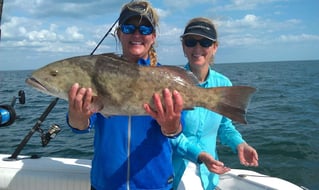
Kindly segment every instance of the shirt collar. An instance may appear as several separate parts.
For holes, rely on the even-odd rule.
[[[201,83],[198,83],[198,86],[205,87],[208,85],[208,80],[207,79],[208,79],[210,74],[210,70],[211,70],[209,66],[208,75],[208,76],[205,81]],[[184,68],[188,71],[190,71],[190,67],[189,63],[187,63]]]
[[[150,59],[149,56],[146,60],[142,58],[141,57],[138,61],[138,64],[144,66],[150,66]]]

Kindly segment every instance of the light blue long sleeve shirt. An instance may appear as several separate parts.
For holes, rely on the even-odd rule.
[[[178,137],[171,140],[173,148],[173,162],[175,175],[174,182],[174,189],[177,188],[180,181],[189,161],[199,164],[199,172],[204,189],[214,189],[220,179],[218,175],[210,172],[204,164],[200,164],[198,160],[199,154],[204,151],[212,155],[218,161],[218,157],[216,149],[216,142],[218,138],[223,145],[228,145],[235,153],[237,145],[244,142],[244,141],[241,135],[236,129],[231,120],[219,114],[204,108],[197,107],[193,110],[183,112],[184,123],[183,128],[183,133]],[[211,69],[210,68],[207,80],[198,85],[204,88],[223,86],[232,86],[232,84],[227,77]],[[189,71],[189,64],[184,67]]]

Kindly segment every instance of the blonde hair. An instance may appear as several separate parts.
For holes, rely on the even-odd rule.
[[[150,22],[154,28],[153,32],[156,33],[156,28],[160,27],[159,26],[159,17],[157,12],[152,6],[150,2],[143,0],[134,0],[136,1],[132,1],[124,5],[123,6],[121,10],[120,17],[119,24],[123,24],[121,23],[121,16],[123,13],[123,12],[128,10],[131,11],[139,13],[141,21],[143,18],[143,17],[147,18]],[[157,66],[157,54],[154,45],[155,45],[155,41],[154,44],[152,44],[148,52],[150,59],[150,66]],[[120,26],[118,26],[115,31],[117,33],[120,27]]]
[[[121,14],[126,10],[128,10],[139,13],[141,17],[142,20],[143,16],[148,18],[153,26],[154,27],[154,31],[159,25],[159,17],[157,12],[152,6],[150,2],[143,0],[134,0],[136,1],[132,1],[124,5],[123,6],[121,10]]]

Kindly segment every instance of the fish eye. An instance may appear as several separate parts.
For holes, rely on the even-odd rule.
[[[58,74],[58,70],[55,70],[50,72],[51,76],[57,76]]]

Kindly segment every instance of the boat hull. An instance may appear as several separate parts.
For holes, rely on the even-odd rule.
[[[272,190],[303,190],[304,188],[298,186],[288,181],[284,180],[283,179],[265,175],[250,170],[236,169],[231,169],[231,171],[226,173],[222,175],[220,175],[220,181],[217,190]]]
[[[90,175],[91,161],[82,159],[57,158],[51,157],[44,157],[33,159],[29,157],[25,156],[19,156],[19,159],[15,160],[7,161],[7,158],[12,155],[7,155],[1,154],[0,157],[0,190],[44,190],[42,189],[50,190],[90,190]]]
[[[90,178],[91,160],[83,159],[60,158],[52,157],[42,157],[33,159],[27,156],[20,156],[15,160],[7,159],[12,155],[0,154],[0,190],[44,190],[42,189],[51,190],[90,190]],[[258,190],[265,189],[270,190],[274,189],[281,190],[301,190],[304,189],[294,184],[282,179],[264,175],[250,170],[233,169],[229,172],[220,176],[220,182],[217,189],[222,190]]]

